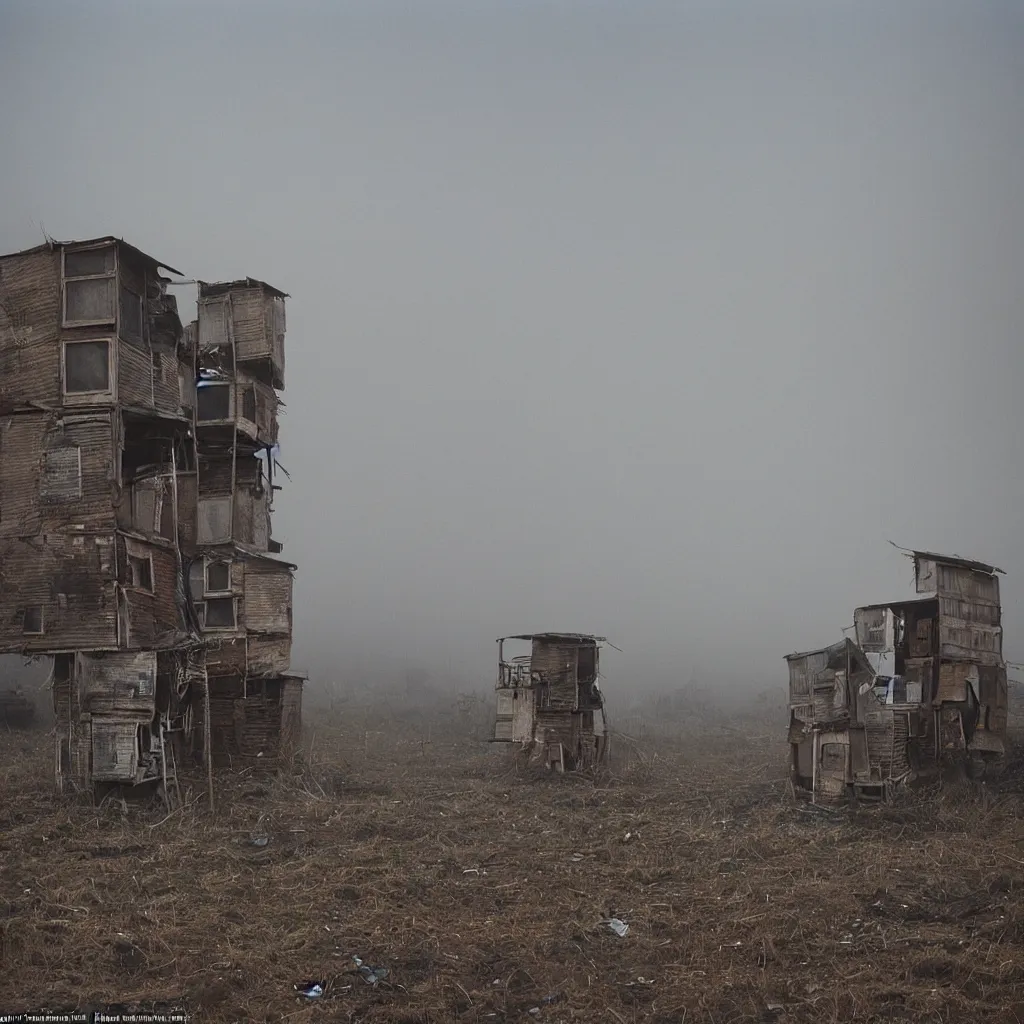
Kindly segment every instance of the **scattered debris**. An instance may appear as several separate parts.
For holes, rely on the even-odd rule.
[[[324,994],[324,987],[321,983],[312,981],[307,981],[300,984],[296,984],[294,988],[297,993],[304,998],[312,1000],[321,998]]]
[[[358,971],[367,983],[373,986],[377,986],[382,981],[388,977],[390,972],[387,968],[381,967],[371,967],[367,965],[358,957],[354,956],[352,959]]]
[[[621,938],[628,934],[630,926],[617,917],[613,917],[602,922],[611,931]]]

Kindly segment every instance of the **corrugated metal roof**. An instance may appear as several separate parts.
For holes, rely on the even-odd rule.
[[[1005,574],[1004,570],[986,563],[962,558],[956,555],[945,555],[932,552],[915,550],[910,552],[909,556],[914,558],[915,564],[922,559],[927,559],[941,564],[959,567],[982,572],[990,575]]]
[[[520,640],[532,640],[539,639],[555,641],[588,641],[598,643],[608,642],[607,638],[583,633],[542,632],[530,634],[509,635],[498,638],[496,642],[513,639]]]
[[[905,607],[919,605],[936,602],[937,598],[933,596],[928,597],[875,603],[860,606],[854,611],[871,611],[881,609],[887,609],[894,610]]]
[[[289,298],[288,294],[258,279],[248,277],[243,279],[227,282],[217,282],[213,283],[197,281],[200,298],[214,297],[233,290],[246,288],[263,290],[274,296],[282,298]]]

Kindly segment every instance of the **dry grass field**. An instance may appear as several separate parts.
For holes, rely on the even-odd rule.
[[[997,789],[946,788],[885,808],[829,812],[794,806],[785,780],[785,717],[775,713],[730,720],[728,729],[685,715],[614,742],[610,768],[591,778],[540,774],[501,746],[483,743],[484,715],[458,715],[453,702],[426,715],[396,714],[386,704],[308,711],[304,750],[286,774],[272,781],[250,775],[218,780],[216,813],[208,813],[201,778],[186,788],[186,806],[169,817],[160,807],[89,806],[51,794],[51,741],[44,732],[0,731],[0,1012],[93,1007],[104,1004],[185,1006],[202,1022],[650,1021],[656,1024],[871,1021],[1024,1022],[1024,780],[1013,768]],[[310,980],[323,986],[320,998],[304,999],[294,988]],[[375,982],[360,973],[352,957],[388,972]],[[613,916],[630,926],[621,938],[606,923]],[[635,716],[621,727],[637,733]]]

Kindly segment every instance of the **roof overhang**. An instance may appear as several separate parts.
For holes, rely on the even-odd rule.
[[[120,238],[113,236],[103,236],[98,238],[79,240],[58,241],[52,240],[31,248],[15,252],[4,254],[0,259],[22,255],[28,255],[46,251],[52,251],[57,248],[66,248],[70,249],[95,247],[103,245],[114,244],[136,259],[147,264],[154,269],[164,269],[177,276],[182,277],[183,273],[166,263],[160,261]]]
[[[276,288],[261,280],[248,277],[228,282],[211,282],[197,281],[199,298],[210,298],[219,296],[233,290],[244,289],[260,289],[275,297],[288,298],[289,294]]]
[[[574,641],[582,643],[607,643],[607,638],[590,634],[580,633],[540,632],[540,633],[509,635],[498,638],[497,643],[506,640],[524,640],[528,641],[543,640],[570,642]]]
[[[1004,570],[989,564],[952,555],[945,555],[933,552],[913,550],[909,552],[907,556],[913,558],[916,566],[921,560],[929,560],[940,564],[957,567],[984,573],[988,575],[1005,574]]]

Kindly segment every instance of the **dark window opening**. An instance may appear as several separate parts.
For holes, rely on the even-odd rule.
[[[230,418],[230,386],[226,384],[205,385],[197,389],[197,420],[202,421],[226,420]]]
[[[596,677],[597,650],[596,646],[587,646],[578,648],[578,679],[580,683],[589,683],[594,681]]]
[[[242,394],[242,418],[252,422],[256,422],[256,390],[254,386],[250,386],[245,388]]]
[[[129,288],[122,284],[120,290],[120,310],[119,333],[121,337],[127,341],[141,343],[143,339],[143,313],[142,298]]]
[[[25,608],[23,615],[23,634],[38,635],[43,634],[43,610],[41,605],[33,605]]]
[[[129,586],[151,593],[153,592],[152,564],[150,557],[129,556],[128,560],[129,576]]]
[[[205,627],[210,628],[235,628],[235,603],[232,597],[207,600],[205,604]]]
[[[110,391],[109,356],[109,343],[105,341],[70,342],[65,344],[65,393],[72,394],[103,392]]]
[[[206,591],[212,593],[222,593],[230,590],[230,563],[223,561],[208,562],[206,568]]]

